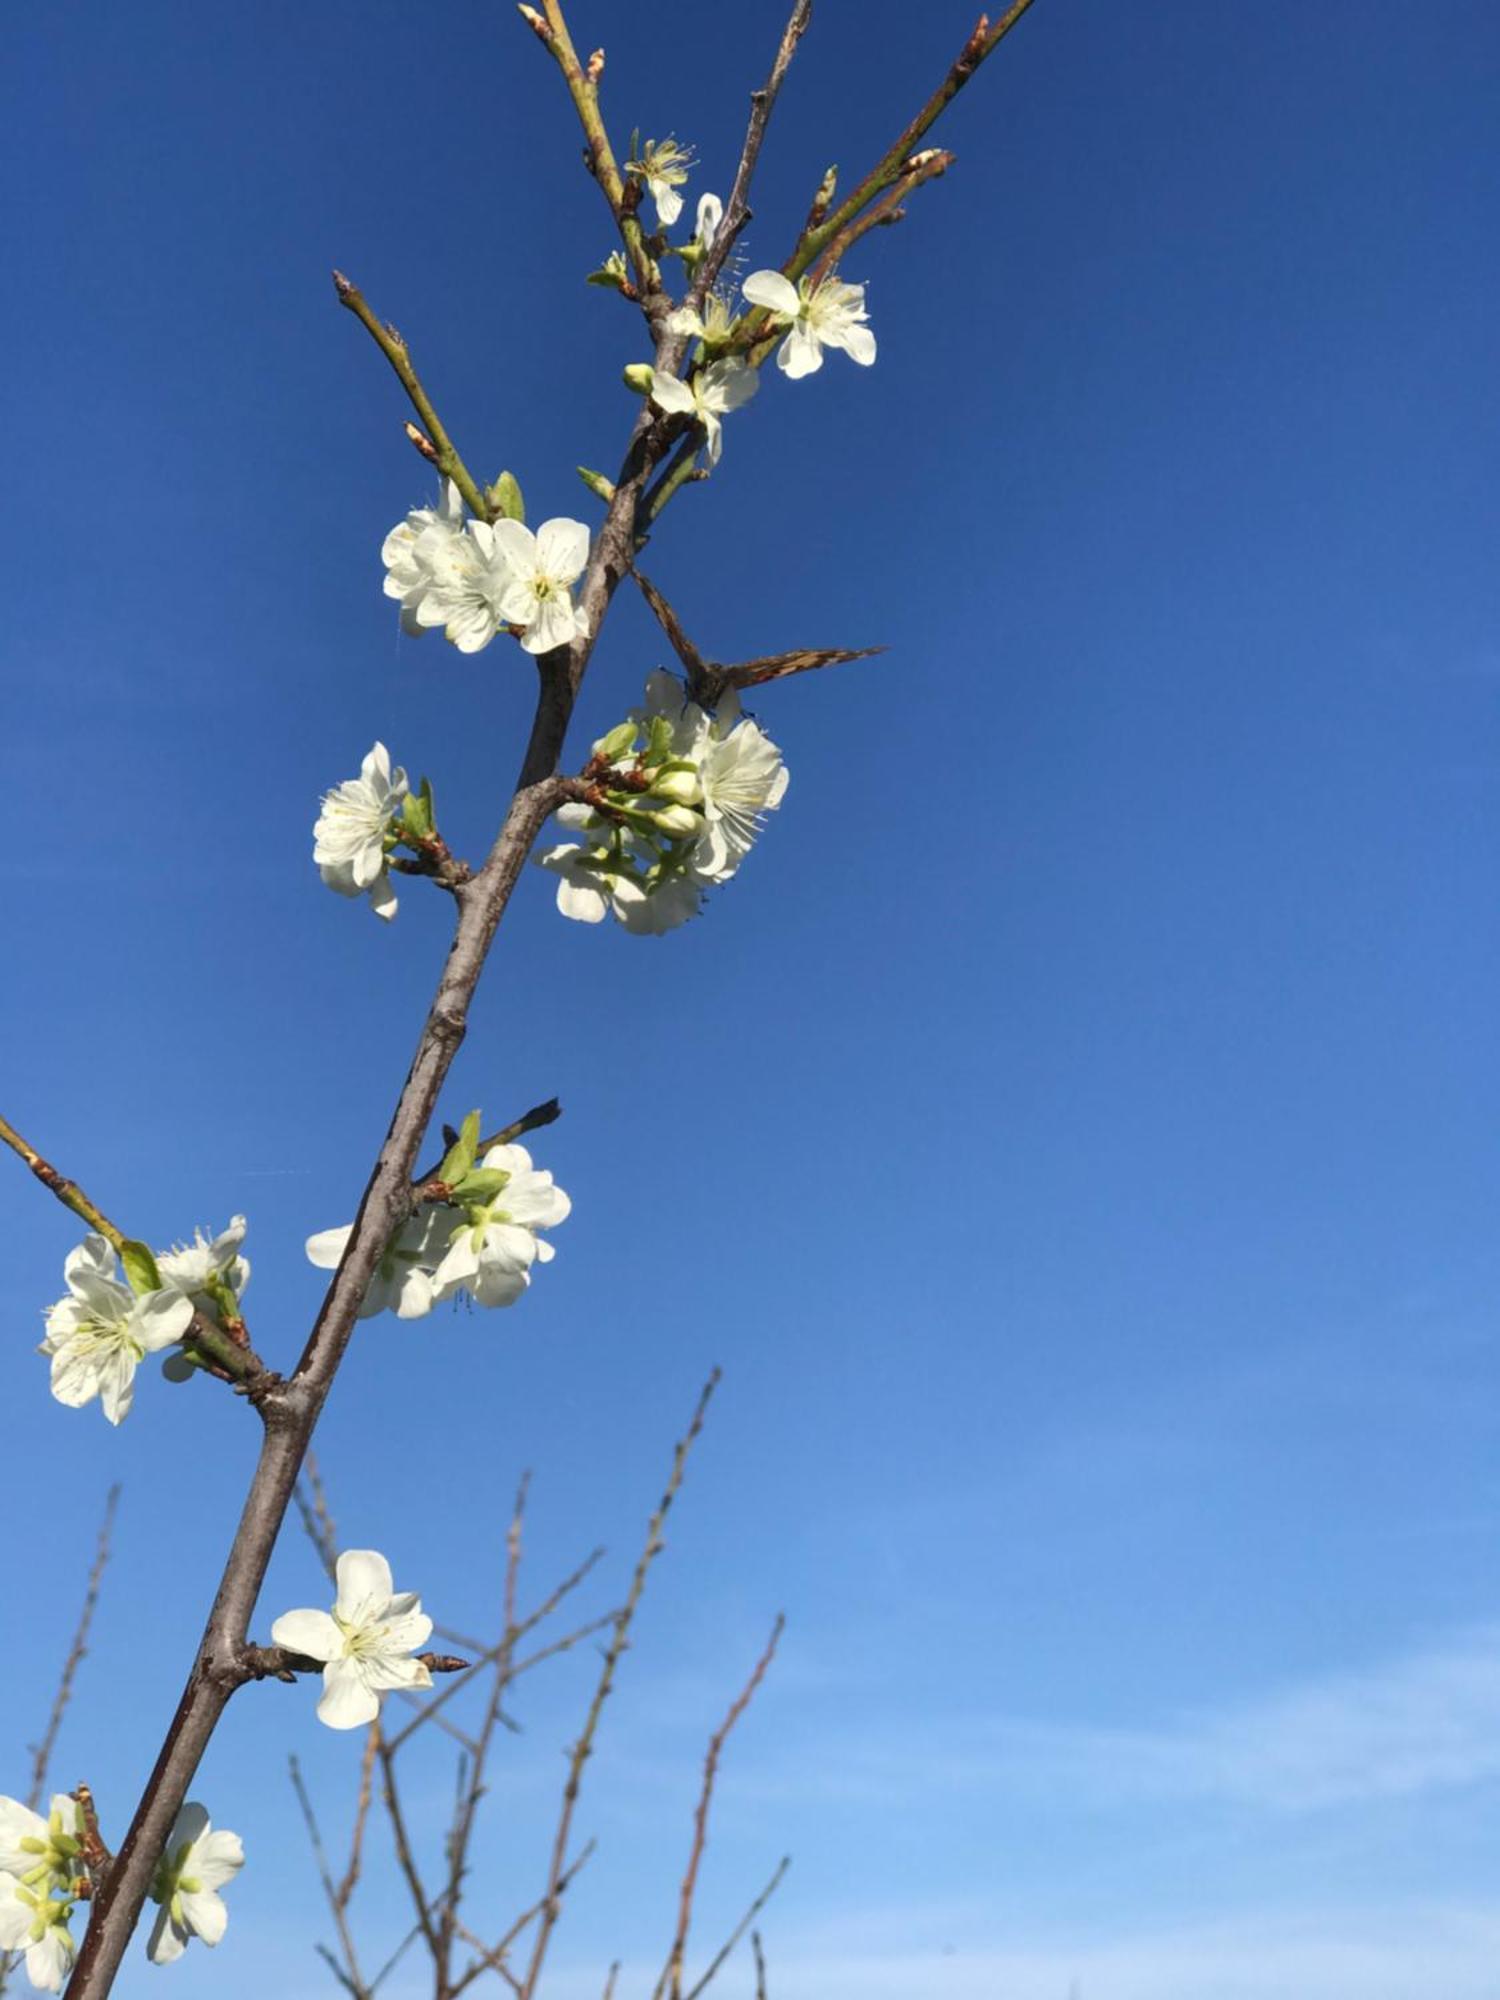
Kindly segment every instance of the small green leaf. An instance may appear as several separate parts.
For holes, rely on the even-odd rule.
[[[162,1289],[162,1280],[154,1255],[144,1242],[127,1239],[121,1244],[120,1255],[125,1274],[133,1292],[140,1296]]]
[[[518,481],[509,470],[503,470],[493,486],[489,488],[486,496],[503,517],[524,524],[525,516],[523,497]]]
[[[462,1180],[474,1169],[480,1135],[480,1112],[477,1108],[465,1118],[456,1142],[446,1155],[439,1170],[438,1178],[451,1187]]]
[[[512,1177],[504,1170],[475,1167],[451,1188],[455,1200],[461,1202],[488,1203],[496,1197]]]

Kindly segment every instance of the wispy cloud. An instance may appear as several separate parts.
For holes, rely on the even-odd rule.
[[[750,1775],[740,1781],[747,1790],[837,1790],[841,1796],[894,1802],[958,1790],[1002,1797],[1063,1794],[1078,1802],[1213,1801],[1296,1813],[1500,1780],[1500,1629],[1499,1625],[1482,1627],[1366,1671],[1336,1674],[1235,1706],[1184,1713],[1149,1728],[1124,1729],[989,1716],[954,1718],[926,1729],[844,1742],[794,1773]]]

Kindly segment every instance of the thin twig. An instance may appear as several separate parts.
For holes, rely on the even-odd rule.
[[[74,1680],[87,1651],[88,1638],[110,1552],[113,1523],[121,1489],[117,1482],[108,1491],[79,1617],[61,1672],[47,1723],[40,1741],[34,1746],[31,1782],[26,1803],[35,1810],[43,1796],[57,1737],[72,1696]]]
[[[759,1931],[752,1931],[751,1942],[756,1974],[756,1983],[755,2000],[767,2000],[767,1987],[766,1966],[761,1937]]]
[[[652,1564],[665,1546],[661,1533],[685,1473],[688,1456],[702,1429],[708,1406],[722,1376],[716,1367],[701,1392],[688,1429],[675,1448],[671,1471],[661,1500],[650,1521],[625,1604],[618,1615],[582,1731],[572,1748],[549,1870],[548,1886],[529,1966],[521,1988],[522,2000],[533,2000],[559,1909],[558,1886],[564,1874],[573,1814],[603,1708],[613,1686],[614,1679]]]
[[[754,1697],[771,1664],[784,1628],[784,1615],[778,1613],[768,1641],[741,1692],[732,1703],[721,1726],[710,1741],[705,1757],[702,1785],[695,1810],[693,1840],[680,1891],[677,1927],[665,1966],[655,1988],[653,2000],[661,2000],[670,1992],[670,2000],[681,2000],[683,1967],[699,1870],[706,1844],[708,1821],[720,1758],[728,1737]]]
[[[333,281],[338,300],[360,320],[387,359],[417,411],[433,448],[433,461],[443,475],[454,481],[471,513],[482,522],[492,519],[493,510],[452,442],[414,368],[406,343],[394,327],[382,322],[370,307],[359,288],[340,271],[333,271]]]
[[[550,1896],[561,1897],[596,1851],[596,1842],[590,1839],[559,1878],[557,1885],[515,1919],[505,1933],[493,1946],[487,1947],[474,1934],[459,1926],[465,1937],[483,1956],[469,1966],[451,1988],[451,1995],[455,1997],[486,1970],[497,1970],[510,1979],[518,1992],[524,1990],[504,1966],[503,1961],[511,1946],[544,1910]]]
[[[744,1916],[710,1963],[706,1971],[685,1996],[683,2000],[697,2000],[715,1977],[755,1918],[764,1908],[779,1886],[790,1866],[790,1856],[784,1856],[766,1885],[750,1906]]]
[[[333,1880],[317,1818],[303,1778],[299,1761],[294,1753],[288,1759],[291,1782],[305,1823],[324,1895],[338,1932],[346,1969],[341,1971],[331,1954],[324,1953],[326,1958],[356,2000],[368,2000],[369,1991],[360,1972],[355,1944],[347,1917],[347,1898],[341,1895]]]

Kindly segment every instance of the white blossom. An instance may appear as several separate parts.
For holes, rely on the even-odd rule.
[[[558,876],[557,907],[562,914],[577,921],[597,923],[612,912],[621,923],[627,922],[627,913],[645,898],[645,889],[630,860],[635,845],[625,836],[585,843],[561,843],[536,855],[536,864]]]
[[[697,206],[694,237],[694,243],[700,253],[705,253],[711,248],[723,219],[724,207],[722,200],[714,193],[706,191],[700,198]]]
[[[175,1244],[171,1250],[156,1253],[156,1263],[165,1288],[187,1294],[200,1306],[207,1302],[209,1286],[219,1280],[226,1281],[238,1297],[243,1295],[250,1278],[250,1262],[239,1253],[248,1226],[244,1215],[235,1215],[223,1232],[210,1239],[201,1228],[197,1229],[191,1244]]]
[[[387,571],[384,594],[401,602],[401,623],[406,632],[417,635],[443,619],[422,619],[420,609],[435,586],[466,560],[462,498],[453,480],[442,480],[438,507],[414,510],[388,534],[382,547],[382,559]]]
[[[753,843],[765,813],[779,807],[790,780],[780,750],[753,719],[741,716],[737,696],[732,692],[721,700],[697,761],[705,828],[694,849],[693,868],[701,880],[719,883],[731,878]]]
[[[227,1925],[227,1912],[219,1891],[243,1866],[244,1854],[240,1836],[228,1830],[215,1831],[203,1806],[188,1801],[178,1813],[149,1891],[153,1899],[161,1906],[148,1939],[148,1955],[154,1964],[168,1964],[181,1956],[189,1940],[196,1938],[213,1947],[222,1939]]]
[[[29,1888],[65,1886],[76,1878],[83,1831],[82,1812],[77,1800],[66,1794],[52,1795],[47,1818],[15,1799],[0,1794],[0,1874],[16,1878]]]
[[[461,652],[468,654],[484,649],[513,619],[503,606],[515,579],[510,564],[495,534],[496,524],[472,520],[443,570],[435,574],[416,611],[417,621],[422,628],[441,627],[449,640]]]
[[[460,1218],[457,1211],[440,1204],[426,1204],[394,1234],[382,1255],[359,1308],[358,1317],[366,1319],[388,1309],[403,1319],[423,1317],[431,1311],[437,1297],[433,1282],[435,1268],[444,1251],[450,1230]],[[314,1234],[305,1245],[308,1258],[317,1268],[337,1269],[354,1226],[347,1225]]]
[[[536,1232],[563,1222],[572,1210],[569,1196],[554,1184],[551,1172],[534,1169],[530,1153],[518,1144],[492,1146],[478,1162],[479,1169],[506,1175],[505,1185],[483,1202],[466,1202],[464,1215],[434,1276],[438,1298],[447,1298],[463,1290],[484,1307],[511,1305],[529,1285],[531,1263],[552,1261],[554,1247]]]
[[[372,1550],[348,1550],[339,1555],[335,1567],[337,1594],[331,1613],[313,1609],[294,1610],[276,1618],[271,1635],[276,1644],[324,1663],[324,1692],[316,1708],[319,1719],[336,1730],[359,1727],[376,1719],[382,1694],[391,1688],[424,1689],[432,1684],[429,1669],[411,1656],[430,1636],[433,1621],[422,1613],[415,1593],[394,1594],[390,1567],[384,1556]]]
[[[758,372],[739,358],[726,358],[698,367],[687,382],[661,371],[654,371],[651,400],[667,413],[688,415],[704,427],[707,458],[709,465],[717,464],[722,448],[722,416],[740,407],[755,394],[759,386]]]
[[[344,781],[324,795],[314,830],[314,857],[324,884],[348,898],[368,893],[374,913],[388,921],[396,912],[398,901],[390,880],[385,842],[409,789],[405,771],[399,767],[392,771],[387,750],[378,740],[363,760],[359,777]]]
[[[841,349],[863,367],[874,363],[877,343],[867,324],[863,286],[846,284],[831,275],[815,285],[805,277],[796,286],[779,270],[763,270],[746,277],[742,289],[747,300],[768,310],[789,329],[778,353],[778,366],[792,380],[819,370],[825,345]]]
[[[0,1952],[24,1951],[27,1975],[35,1989],[58,1993],[74,1962],[76,1948],[68,1927],[73,1908],[72,1901],[52,1898],[44,1889],[33,1889],[11,1876],[0,1873]]]
[[[675,139],[649,141],[642,149],[640,159],[629,163],[627,169],[643,180],[655,204],[659,228],[666,229],[675,224],[682,210],[683,200],[678,190],[685,184],[693,161],[693,152],[679,146]]]
[[[68,1407],[80,1407],[97,1396],[109,1422],[118,1425],[131,1408],[135,1372],[142,1358],[170,1346],[185,1335],[193,1317],[192,1300],[178,1291],[163,1288],[138,1297],[116,1275],[115,1253],[104,1236],[92,1233],[67,1258],[64,1269],[70,1295],[47,1310],[45,1338],[38,1350],[50,1357],[52,1395]]]
[[[709,292],[704,301],[701,314],[685,304],[673,310],[668,316],[666,324],[669,331],[703,340],[707,346],[721,345],[731,336],[736,318],[729,302],[718,289]]]
[[[504,563],[508,576],[498,595],[499,611],[506,622],[523,626],[520,644],[531,654],[543,654],[588,633],[588,621],[582,609],[574,607],[569,591],[588,561],[589,531],[584,523],[561,517],[544,522],[534,534],[520,522],[504,519],[489,527],[496,559]]]

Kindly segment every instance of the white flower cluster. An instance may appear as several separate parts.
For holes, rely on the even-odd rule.
[[[83,1810],[74,1796],[54,1794],[46,1818],[15,1799],[0,1795],[0,1951],[23,1953],[27,1976],[38,1991],[58,1992],[70,1971],[77,1951],[69,1924],[80,1889],[87,1888]],[[214,1830],[202,1806],[189,1801],[178,1814],[152,1882],[150,1893],[161,1907],[148,1939],[148,1957],[159,1965],[176,1960],[194,1936],[212,1947],[224,1936],[228,1916],[218,1892],[241,1867],[245,1855],[238,1834]]]
[[[539,865],[559,875],[557,906],[568,917],[595,924],[611,913],[632,934],[661,934],[697,914],[705,891],[732,878],[753,843],[765,813],[780,805],[789,780],[780,750],[753,720],[741,715],[737,696],[730,692],[712,716],[688,700],[678,679],[659,669],[647,679],[644,706],[595,745],[590,774],[596,781],[597,804],[565,804],[556,816],[560,824],[589,838],[552,847],[537,857]]]
[[[551,1261],[555,1249],[538,1231],[562,1223],[572,1210],[569,1198],[548,1172],[535,1169],[529,1152],[518,1144],[494,1145],[477,1158],[478,1116],[468,1121],[458,1146],[444,1161],[440,1176],[450,1190],[451,1200],[424,1203],[388,1243],[359,1310],[362,1319],[390,1309],[404,1320],[426,1316],[438,1302],[463,1294],[483,1307],[512,1305],[529,1286],[532,1264]],[[335,1269],[341,1260],[353,1225],[317,1233],[306,1242],[307,1257],[319,1268]]]
[[[50,1359],[52,1395],[68,1407],[81,1407],[97,1397],[108,1421],[118,1426],[132,1406],[136,1368],[147,1355],[180,1346],[197,1310],[216,1322],[236,1311],[251,1270],[240,1250],[247,1222],[237,1215],[226,1230],[211,1240],[198,1230],[193,1243],[154,1255],[143,1246],[126,1244],[125,1276],[113,1245],[101,1234],[91,1232],[64,1262],[68,1295],[46,1310],[46,1335],[38,1350]],[[185,1353],[169,1355],[163,1370],[173,1380],[187,1379],[197,1366]]]
[[[571,588],[586,567],[590,539],[586,524],[562,517],[543,522],[535,534],[517,520],[465,520],[461,496],[453,483],[445,479],[438,507],[417,509],[388,534],[382,548],[386,595],[400,601],[402,627],[414,636],[439,628],[460,651],[471,654],[487,646],[502,629],[517,629],[523,649],[540,655],[588,633],[585,613],[572,603]]]
[[[352,1729],[372,1722],[379,1712],[382,1694],[393,1688],[412,1690],[431,1687],[431,1674],[424,1661],[410,1657],[431,1636],[432,1620],[423,1613],[416,1593],[395,1593],[391,1569],[385,1557],[373,1549],[341,1552],[335,1563],[336,1597],[331,1613],[315,1609],[292,1610],[277,1618],[272,1627],[272,1642],[323,1663],[324,1692],[317,1705],[317,1717],[333,1729]]]

